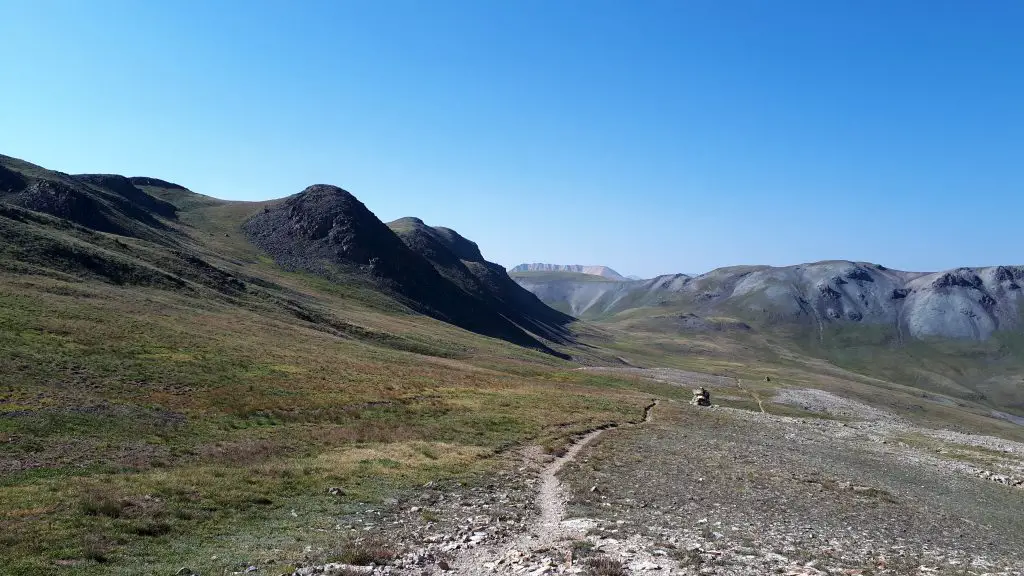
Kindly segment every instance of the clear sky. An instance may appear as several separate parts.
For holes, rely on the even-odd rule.
[[[930,270],[966,265],[1024,264],[1024,2],[995,0],[661,1],[544,0],[108,1],[0,0],[0,152],[66,172],[108,172],[165,178],[218,198],[257,200],[291,195],[314,183],[332,183],[350,190],[384,221],[408,215],[453,228],[479,243],[485,256],[508,266],[527,261],[608,265],[626,274],[701,272],[718,266],[749,263],[786,264],[826,259],[861,259],[903,269]]]

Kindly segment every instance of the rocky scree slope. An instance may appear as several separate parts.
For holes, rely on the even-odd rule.
[[[349,192],[335,186],[313,185],[282,201],[269,205],[246,221],[243,228],[251,242],[274,258],[277,263],[286,269],[307,271],[324,277],[352,281],[353,277],[368,279],[381,289],[399,298],[411,308],[476,333],[501,339],[555,354],[551,348],[504,316],[493,305],[493,299],[476,298],[437,270],[428,259],[410,248],[405,242]],[[444,255],[436,241],[430,254],[447,261],[456,256],[449,247]],[[450,242],[456,251],[465,251],[465,243]]]
[[[705,316],[730,315],[744,320],[804,324],[821,329],[829,325],[858,324],[887,325],[904,338],[941,338],[987,340],[998,330],[1015,330],[1021,327],[1021,301],[1024,266],[966,268],[930,273],[896,271],[877,264],[846,261],[828,261],[784,267],[740,266],[717,269],[695,277],[680,274],[661,276],[650,280],[621,283],[585,283],[568,280],[518,279],[519,283],[553,307],[567,309],[574,315],[587,318],[607,317],[629,309],[645,307],[674,307]]]
[[[604,277],[612,280],[625,281],[627,279],[614,270],[606,266],[598,265],[566,265],[539,263],[524,263],[514,267],[509,271],[513,273],[526,272],[562,272],[579,273]]]

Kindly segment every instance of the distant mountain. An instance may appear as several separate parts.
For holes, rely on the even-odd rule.
[[[565,265],[538,263],[531,264],[521,264],[516,266],[510,270],[511,273],[534,272],[561,272],[578,273],[604,277],[614,280],[625,280],[627,279],[607,266],[593,265]]]
[[[640,294],[639,288],[644,281],[635,281],[608,279],[600,276],[566,272],[512,272],[511,277],[524,288],[533,293],[550,307],[576,317],[588,319],[599,319],[630,307],[628,303],[623,305],[620,301]]]
[[[931,273],[903,272],[864,262],[829,261],[785,267],[745,266],[722,268],[694,277],[681,274],[662,276],[647,281],[617,282],[582,282],[569,279],[517,278],[518,282],[551,306],[584,318],[610,317],[626,310],[648,308],[654,315],[658,310],[687,312],[705,316],[730,316],[746,321],[774,324],[803,324],[822,332],[828,326],[851,325],[889,326],[898,338],[924,339],[935,338],[986,340],[999,330],[1016,330],[1024,326],[1022,299],[1024,280],[1024,266],[1006,266],[958,269]]]

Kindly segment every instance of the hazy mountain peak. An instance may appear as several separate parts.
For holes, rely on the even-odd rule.
[[[569,265],[538,263],[525,263],[516,266],[509,271],[512,272],[568,272],[579,273],[603,277],[615,280],[626,280],[626,278],[607,266],[599,265]]]

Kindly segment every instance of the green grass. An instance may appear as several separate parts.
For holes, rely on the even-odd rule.
[[[183,565],[216,572],[277,550],[283,561],[297,559],[309,543],[330,544],[331,533],[320,533],[345,506],[382,500],[432,479],[484,475],[511,445],[563,443],[569,435],[604,423],[636,420],[656,387],[637,391],[630,382],[566,371],[566,362],[468,333],[427,318],[380,311],[356,300],[333,308],[331,294],[320,296],[339,317],[390,337],[422,343],[432,356],[402,350],[373,338],[361,339],[327,333],[278,311],[194,298],[167,290],[65,281],[41,276],[0,276],[0,357],[7,369],[0,374],[0,462],[19,463],[0,471],[0,539],[6,554],[0,573],[44,573],[57,567],[71,574],[170,572]],[[344,498],[326,494],[331,486],[344,487]]]
[[[991,409],[1009,409],[1024,390],[1024,349],[1019,336],[1007,333],[985,343],[915,342],[904,345],[878,345],[889,337],[885,331],[868,326],[861,332],[855,328],[835,333],[827,332],[823,342],[799,329],[754,325],[754,330],[742,333],[673,333],[638,329],[635,323],[654,311],[638,311],[627,319],[598,323],[589,337],[611,353],[641,367],[666,367],[738,378],[760,395],[766,410],[771,414],[810,417],[821,416],[771,402],[777,388],[817,388],[885,410],[920,425],[997,436],[1024,441],[1024,427],[993,418]],[[721,404],[747,409],[757,409],[751,403],[730,401]],[[714,389],[712,401],[719,404]],[[733,390],[726,394],[742,396]],[[763,382],[770,375],[772,383]]]
[[[820,341],[807,344],[805,348],[809,354],[822,356],[838,366],[857,373],[899,383],[921,391],[947,396],[991,409],[1024,410],[1024,387],[1019,386],[1024,379],[1024,340],[1016,333],[998,333],[986,342],[924,340],[910,340],[898,342],[894,331],[876,326],[831,327]]]

